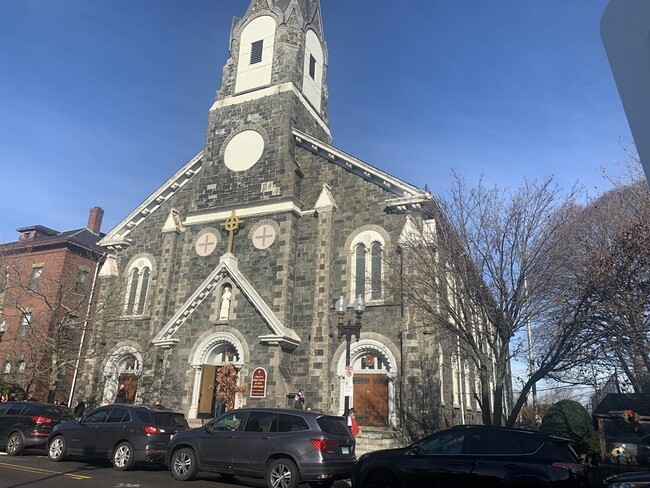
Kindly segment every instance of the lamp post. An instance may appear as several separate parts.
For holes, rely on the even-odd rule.
[[[3,320],[2,324],[1,322],[0,325],[0,342],[2,342],[2,339],[7,329],[7,326],[6,321]]]
[[[338,317],[337,327],[339,340],[344,336],[346,340],[346,375],[350,365],[350,346],[352,335],[355,335],[358,342],[361,331],[361,317],[365,310],[366,303],[360,293],[352,304],[356,316],[354,325],[350,318],[345,324],[345,316],[348,305],[342,293],[335,306]],[[344,408],[344,416],[349,416],[349,395],[346,390]]]

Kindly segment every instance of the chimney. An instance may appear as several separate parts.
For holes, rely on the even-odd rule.
[[[88,230],[95,234],[99,234],[100,233],[103,216],[104,212],[101,207],[93,207],[90,211],[87,227]]]

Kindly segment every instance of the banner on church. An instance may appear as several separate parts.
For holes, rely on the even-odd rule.
[[[353,392],[353,366],[346,366],[345,369],[344,392],[344,396],[351,396]]]

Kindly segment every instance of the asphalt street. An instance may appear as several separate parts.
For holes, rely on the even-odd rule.
[[[42,451],[27,451],[25,455],[14,457],[5,456],[4,452],[0,453],[0,488],[168,488],[267,488],[264,480],[234,477],[226,479],[216,474],[200,473],[196,480],[188,482],[175,481],[168,470],[152,465],[137,466],[134,470],[124,472],[115,470],[108,461],[83,461],[77,460],[55,463],[50,461]],[[334,488],[350,488],[349,483],[342,481],[334,483]],[[308,484],[302,484],[300,488],[307,488]]]

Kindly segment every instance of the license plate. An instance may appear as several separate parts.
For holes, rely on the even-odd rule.
[[[342,454],[350,454],[350,447],[348,446],[341,446]]]

